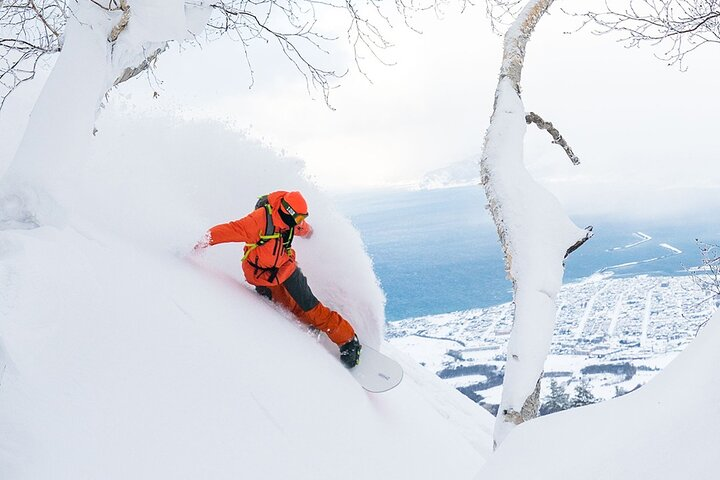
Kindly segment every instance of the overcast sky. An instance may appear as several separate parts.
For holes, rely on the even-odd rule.
[[[389,67],[366,61],[373,83],[352,71],[331,94],[332,111],[324,104],[319,93],[309,96],[303,80],[273,46],[251,50],[255,81],[252,89],[242,49],[232,42],[215,42],[202,48],[173,49],[159,57],[157,75],[163,82],[159,103],[178,105],[189,114],[222,118],[248,134],[306,162],[308,172],[324,189],[335,190],[413,182],[427,172],[480,153],[492,108],[501,54],[501,39],[491,32],[481,4],[461,13],[449,11],[442,20],[428,19],[422,22],[423,36],[397,27],[390,35],[396,46],[387,55],[396,65]],[[686,73],[655,58],[653,49],[626,49],[609,36],[595,36],[585,32],[566,34],[573,24],[559,9],[561,1],[541,21],[529,45],[522,79],[524,106],[556,124],[583,163],[574,168],[559,147],[551,144],[548,133],[529,127],[525,150],[529,170],[573,210],[641,208],[648,203],[665,210],[720,197],[720,135],[716,118],[719,105],[716,84],[720,71],[720,47],[711,45],[689,56]],[[151,89],[137,85],[124,87],[111,95],[131,95],[140,103],[147,102]]]
[[[353,72],[330,97],[335,111],[329,110],[320,99],[312,100],[306,92],[304,80],[284,63],[276,66],[273,58],[260,63],[255,59],[256,83],[248,90],[247,68],[236,46],[214,44],[202,51],[185,50],[181,62],[163,58],[159,72],[169,97],[179,91],[188,105],[197,100],[207,112],[230,117],[239,126],[294,155],[302,157],[319,183],[330,185],[393,183],[411,180],[427,171],[480,152],[491,111],[501,54],[499,37],[491,33],[481,5],[460,14],[449,12],[443,20],[422,22],[424,35],[403,31],[392,36],[397,45],[389,54],[398,63],[391,67],[368,63],[373,84]],[[683,73],[655,58],[653,49],[626,49],[608,36],[599,37],[584,33],[565,34],[572,24],[556,5],[540,23],[529,45],[522,84],[524,105],[557,125],[585,164],[575,169],[620,178],[641,173],[660,183],[669,179],[720,184],[720,166],[713,159],[720,145],[715,117],[719,104],[715,83],[720,72],[720,47],[709,46],[688,58],[688,71]],[[549,144],[549,135],[530,130],[528,153],[529,166],[553,178],[572,174],[560,148]],[[177,79],[189,76],[198,79],[192,88],[202,93],[179,90]]]
[[[205,113],[231,118],[235,124],[280,149],[303,158],[316,181],[331,188],[358,185],[373,185],[411,181],[427,171],[480,152],[492,105],[500,55],[500,39],[491,33],[487,22],[478,10],[465,15],[449,14],[442,22],[430,17],[422,23],[423,36],[397,27],[390,35],[396,45],[385,57],[396,64],[388,67],[372,61],[364,62],[373,83],[353,70],[331,94],[332,111],[316,92],[314,100],[308,95],[304,80],[275,49],[258,50],[252,59],[256,79],[252,89],[248,89],[249,79],[241,51],[236,44],[216,42],[200,52],[194,49],[183,52],[179,61],[169,55],[158,64],[166,96],[179,96],[186,105],[199,104]],[[198,78],[188,90],[182,88],[187,84],[175,78]],[[202,92],[194,91],[195,86],[202,86]]]

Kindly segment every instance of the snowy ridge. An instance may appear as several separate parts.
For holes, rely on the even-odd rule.
[[[212,124],[182,122],[162,116],[121,118],[108,114],[96,143],[98,161],[80,171],[93,180],[79,188],[59,188],[58,205],[74,205],[64,225],[0,231],[0,478],[11,480],[46,478],[156,479],[161,478],[282,478],[305,479],[370,478],[424,479],[449,478],[597,478],[596,472],[609,472],[606,478],[711,479],[720,467],[716,456],[706,454],[719,447],[715,427],[720,421],[716,317],[691,347],[647,386],[617,400],[540,419],[516,428],[496,454],[489,453],[493,418],[393,347],[383,344],[382,349],[402,363],[407,377],[397,389],[383,396],[368,396],[336,361],[334,347],[310,334],[280,310],[256,296],[239,278],[237,248],[213,249],[198,261],[188,262],[184,254],[208,224],[238,216],[259,188],[271,189],[273,179],[305,190],[311,198],[316,236],[298,249],[320,242],[334,261],[315,260],[312,247],[301,254],[314,288],[332,297],[370,332],[381,318],[382,299],[353,228],[334,217],[322,195],[298,177],[299,166]],[[639,334],[627,308],[652,280],[660,293],[671,285],[661,278],[617,279],[619,296],[613,287],[598,295],[585,328],[588,337],[614,323],[610,336]],[[436,336],[447,338],[444,351],[465,346],[468,353],[483,354],[486,344],[509,334],[508,306],[497,306],[485,322],[466,322],[463,331],[440,330],[444,322],[435,317]],[[660,312],[680,322],[691,298],[665,303]],[[607,278],[597,277],[576,285],[578,295],[595,296]],[[578,319],[578,304],[561,291],[561,314]],[[569,338],[557,348],[593,347],[572,343],[574,328],[567,328]],[[353,252],[354,260],[335,251],[338,239]],[[341,292],[350,290],[353,302],[342,304]],[[623,345],[614,354],[632,356],[633,350]],[[148,154],[156,147],[167,151],[166,156]],[[482,336],[482,345],[473,345],[473,333]],[[326,221],[317,209],[329,209]]]
[[[434,170],[427,173],[419,180],[417,189],[437,189],[471,185],[476,185],[480,183],[480,155],[474,155],[463,160],[455,162],[446,167]]]
[[[304,190],[311,206],[312,239],[295,241],[302,267],[318,297],[347,316],[365,341],[381,345],[384,299],[357,232],[301,174],[301,163],[280,157],[213,122],[191,124],[162,114],[142,115],[122,107],[104,112],[86,158],[61,158],[83,182],[67,184],[63,178],[39,177],[54,193],[38,205],[53,207],[52,223],[0,230],[0,346],[0,478],[7,480],[50,478],[159,479],[289,478],[298,479],[365,478],[438,478],[447,475],[463,478],[474,474],[489,454],[491,417],[457,392],[401,357],[407,376],[398,388],[381,396],[367,395],[338,361],[336,346],[311,334],[285,312],[256,295],[243,281],[239,266],[241,245],[222,245],[211,249],[202,257],[188,261],[186,254],[209,226],[246,215],[257,195],[279,188]]]

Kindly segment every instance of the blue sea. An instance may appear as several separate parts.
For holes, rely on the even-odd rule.
[[[486,202],[483,189],[477,186],[432,190],[379,190],[338,196],[336,200],[341,211],[349,217],[361,234],[387,298],[386,317],[389,321],[411,317],[486,307],[510,301],[512,297],[510,281],[506,279],[503,256],[494,225],[484,206]],[[620,219],[572,217],[578,226],[593,225],[595,236],[567,259],[564,282],[573,282],[601,271],[612,272],[615,276],[654,275],[684,275],[687,269],[701,264],[701,257],[695,239],[716,243],[720,240],[720,224],[687,220],[681,224],[655,221],[624,221]]]

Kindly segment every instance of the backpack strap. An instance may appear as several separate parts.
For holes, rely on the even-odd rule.
[[[266,214],[266,223],[265,234],[260,236],[261,240],[265,239],[264,243],[271,238],[278,238],[275,233],[275,229],[272,218],[272,208],[269,203],[265,203],[264,206]]]
[[[264,196],[265,203],[262,206],[261,202],[264,198],[261,197],[256,206],[259,205],[258,208],[264,208],[266,213],[266,224],[264,234],[260,233],[258,242],[251,244],[246,244],[247,249],[241,261],[245,261],[248,257],[251,251],[273,239],[277,239],[281,237],[280,233],[275,233],[275,228],[272,219],[272,208],[268,202],[267,204],[267,196]]]

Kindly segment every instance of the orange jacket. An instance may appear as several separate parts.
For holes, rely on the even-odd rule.
[[[255,210],[243,218],[213,227],[209,231],[209,245],[231,242],[240,242],[247,243],[243,251],[248,255],[242,263],[243,271],[247,281],[252,285],[261,286],[267,286],[280,285],[292,274],[296,267],[295,260],[295,251],[290,246],[294,235],[306,236],[313,230],[305,221],[294,227],[288,227],[283,221],[278,213],[282,196],[288,192],[278,191],[268,195],[268,201],[272,211],[271,217],[274,228],[274,233],[280,233],[280,238],[272,239],[261,245],[254,246],[266,232],[266,211],[264,207]]]

